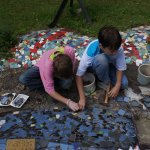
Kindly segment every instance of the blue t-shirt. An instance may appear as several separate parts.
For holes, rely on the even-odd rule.
[[[95,40],[90,43],[89,44],[85,50],[81,59],[76,75],[80,76],[84,75],[84,74],[86,71],[88,67],[92,66],[92,63],[95,56],[99,54],[103,53],[99,46],[100,44],[98,40],[99,39]],[[122,71],[126,70],[126,66],[125,57],[123,50],[123,49],[124,48],[120,47],[115,55],[108,55],[104,54],[107,56],[109,63],[112,63],[117,69],[118,70]]]

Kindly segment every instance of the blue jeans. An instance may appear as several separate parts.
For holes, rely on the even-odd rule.
[[[117,80],[117,78],[116,74],[117,70],[113,64],[110,64],[108,59],[105,54],[100,54],[96,56],[95,57],[93,61],[92,66],[90,68],[91,71],[97,76],[98,80],[99,80],[105,83],[106,84],[111,83],[112,85],[116,85],[115,84]],[[123,75],[121,85],[121,89],[123,89],[127,88],[128,84],[128,80],[125,74],[123,72]]]
[[[23,84],[28,87],[32,90],[37,89],[44,90],[44,88],[40,75],[39,68],[36,66],[32,66],[32,67],[28,69],[19,77],[19,81]],[[64,89],[69,89],[72,83],[72,78],[66,79],[62,79],[54,78],[54,86]]]

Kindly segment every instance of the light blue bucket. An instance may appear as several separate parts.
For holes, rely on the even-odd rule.
[[[148,85],[150,82],[150,64],[143,64],[139,66],[138,70],[138,74],[137,81],[142,85]]]

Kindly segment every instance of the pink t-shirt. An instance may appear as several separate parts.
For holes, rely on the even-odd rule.
[[[55,90],[54,87],[53,71],[53,61],[50,57],[50,55],[54,53],[57,50],[53,49],[51,50],[49,50],[44,53],[41,57],[39,61],[34,65],[38,67],[39,67],[40,74],[44,87],[46,92],[49,93],[53,92]],[[64,49],[64,54],[68,55],[71,59],[73,63],[74,69],[75,67],[75,52],[73,48],[68,46],[67,45]]]

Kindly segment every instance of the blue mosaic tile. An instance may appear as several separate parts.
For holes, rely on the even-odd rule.
[[[143,100],[144,102],[149,103],[150,103],[150,97],[148,96],[146,97],[144,97]]]
[[[5,144],[7,140],[5,139],[0,139],[0,144]]]
[[[6,150],[6,144],[0,144],[0,150]]]
[[[133,107],[139,107],[141,105],[135,100],[134,100],[130,102],[130,105]]]
[[[119,116],[120,114],[122,117],[125,113],[125,111],[121,109],[118,111]]]
[[[1,138],[7,137],[12,138],[20,138],[29,137],[39,139],[48,139],[56,142],[52,142],[51,147],[59,146],[67,146],[65,145],[61,145],[65,140],[65,143],[71,142],[70,147],[74,147],[73,143],[80,143],[79,147],[83,146],[84,147],[89,147],[90,144],[97,146],[102,146],[98,144],[101,142],[105,145],[104,141],[108,141],[115,142],[116,138],[120,139],[120,136],[115,136],[116,134],[125,135],[128,133],[128,136],[132,138],[131,134],[136,136],[131,119],[125,118],[122,114],[123,110],[111,111],[106,109],[94,108],[88,110],[81,113],[80,112],[75,116],[70,112],[68,112],[64,109],[59,110],[60,118],[56,118],[56,114],[59,112],[55,110],[35,111],[23,111],[18,114],[9,114],[1,116],[1,120],[6,119],[8,124],[6,129],[2,127],[1,129],[0,129],[2,133]],[[90,121],[88,118],[90,115]],[[119,134],[117,132],[119,128]]]
[[[128,97],[124,97],[124,102],[127,102],[127,104],[130,100],[130,98]]]

